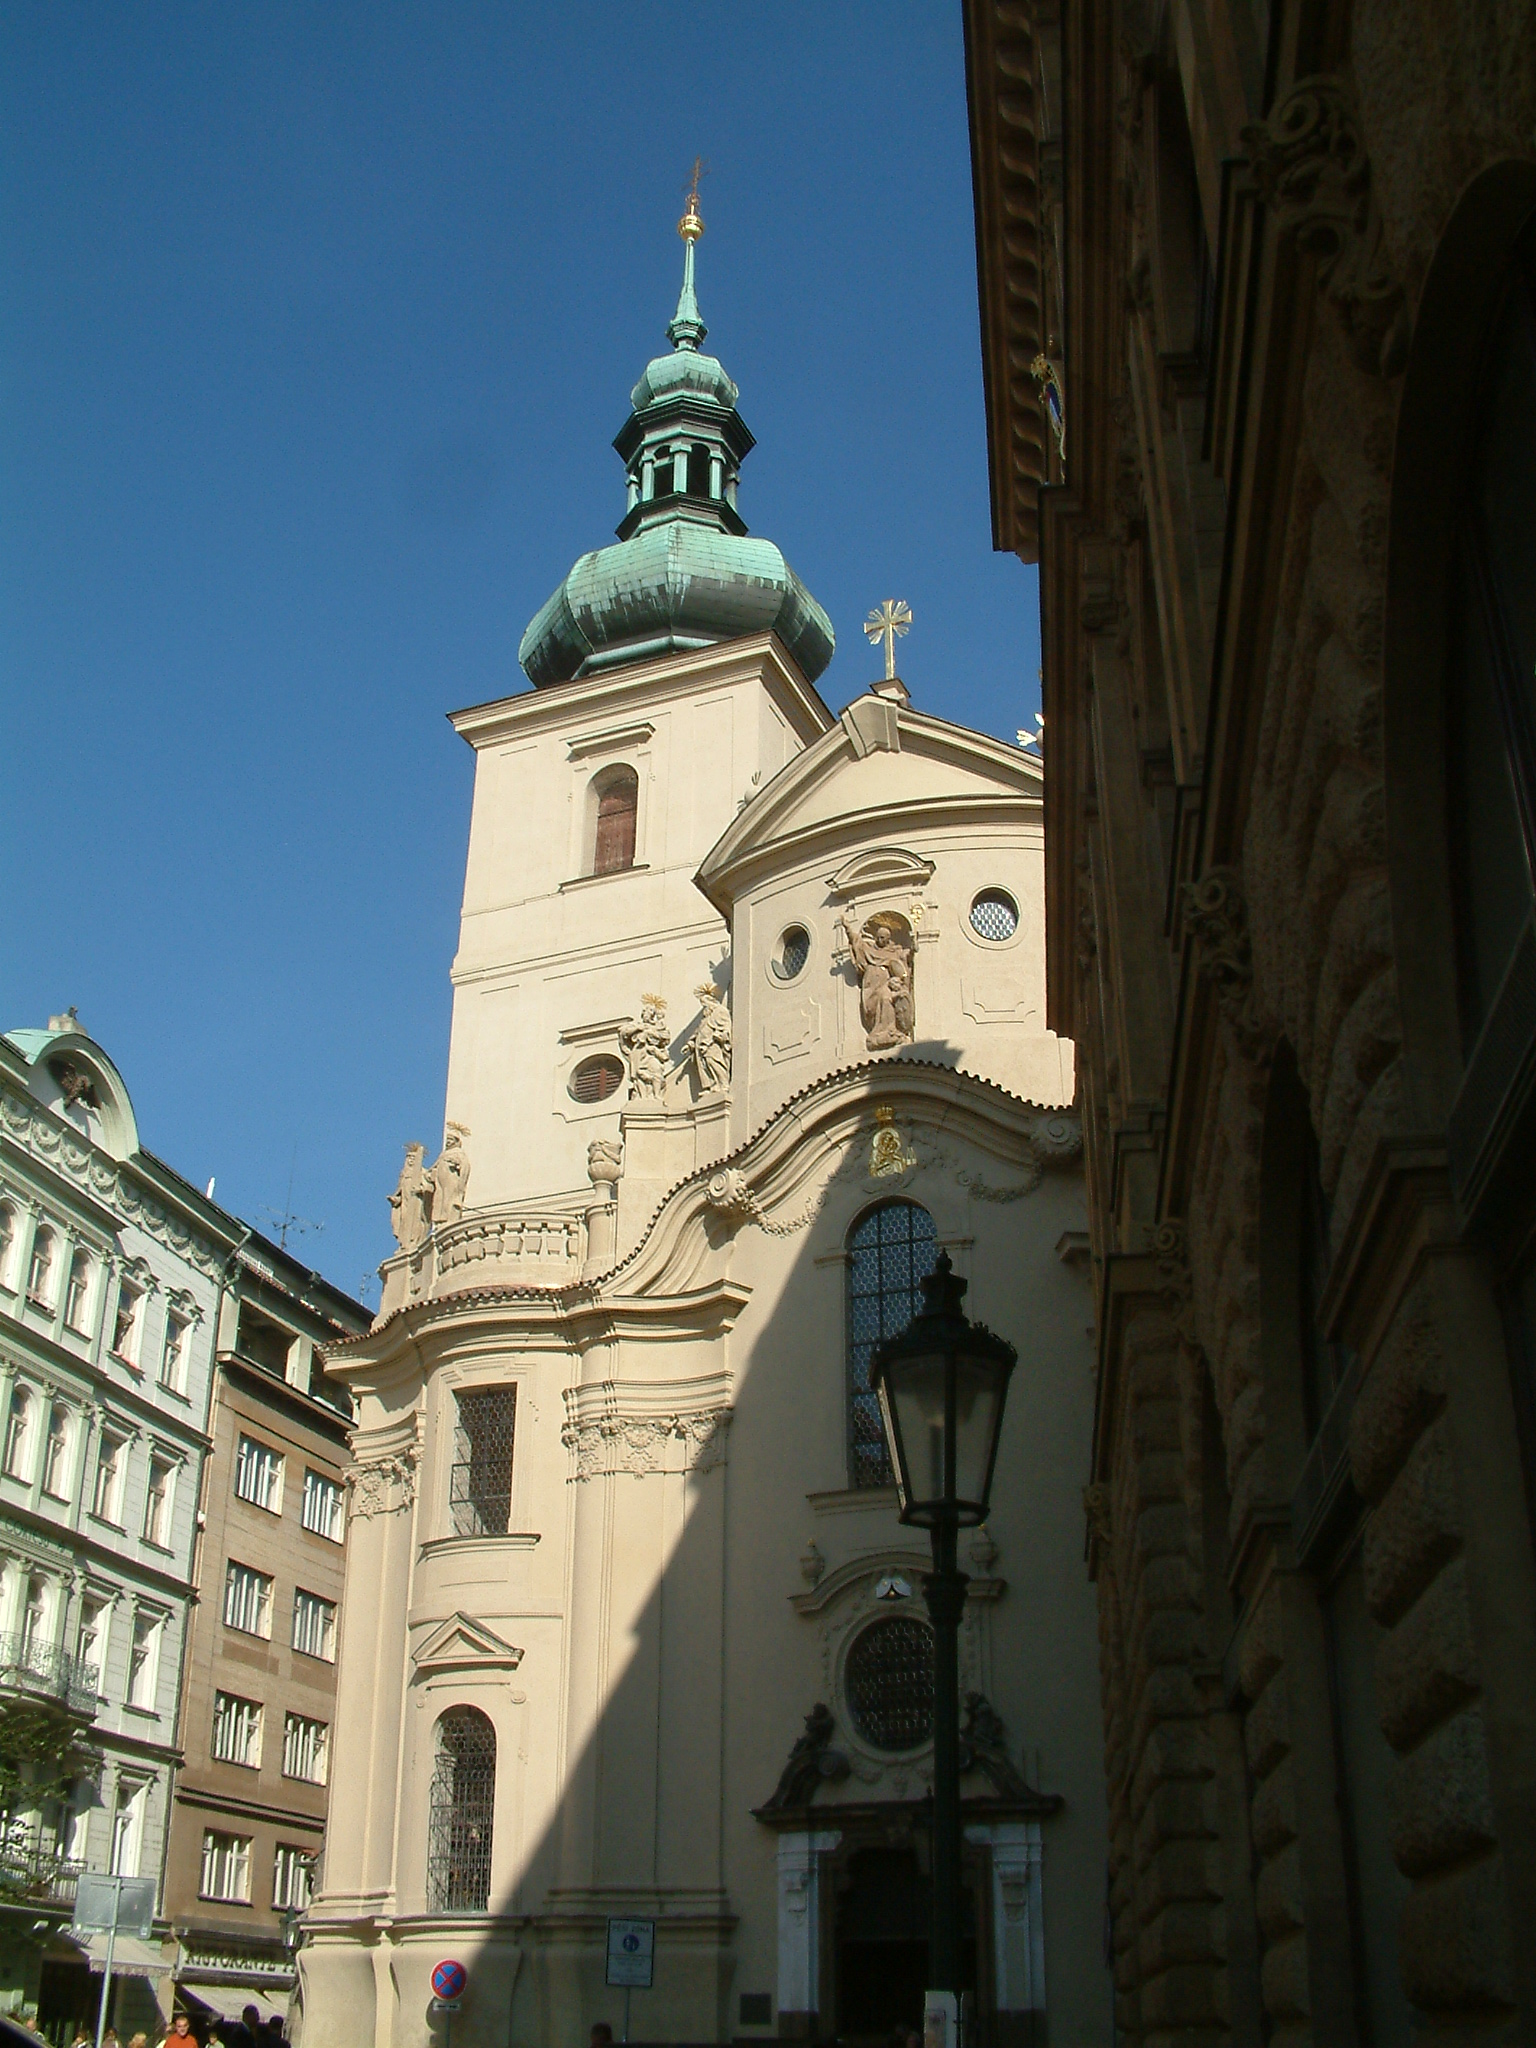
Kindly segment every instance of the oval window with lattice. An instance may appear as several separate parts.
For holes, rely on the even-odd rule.
[[[1018,929],[1019,915],[1016,903],[1009,893],[999,887],[981,891],[974,899],[970,909],[969,920],[972,929],[979,937],[995,943],[1011,939]]]
[[[933,1639],[929,1625],[915,1616],[905,1615],[877,1619],[859,1634],[848,1651],[844,1679],[850,1723],[874,1749],[895,1753],[912,1750],[928,1742],[932,1737],[934,1672]]]
[[[783,982],[794,981],[804,969],[810,952],[810,935],[803,926],[792,925],[781,934],[776,952],[770,964],[775,978]]]
[[[624,1065],[615,1055],[603,1054],[582,1061],[571,1074],[567,1091],[578,1103],[591,1104],[605,1100],[616,1092],[624,1079]]]

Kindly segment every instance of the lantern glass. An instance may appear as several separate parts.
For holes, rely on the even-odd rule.
[[[879,1392],[904,1520],[925,1525],[950,1519],[967,1526],[985,1519],[1009,1368],[996,1358],[959,1349],[908,1354],[888,1360],[879,1374]]]

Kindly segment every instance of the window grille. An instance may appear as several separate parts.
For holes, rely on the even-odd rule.
[[[327,1782],[329,1727],[326,1723],[289,1712],[284,1717],[283,1776],[321,1785]]]
[[[273,1881],[273,1907],[279,1909],[293,1908],[306,1910],[312,1901],[315,1859],[312,1852],[294,1845],[280,1843],[276,1846]]]
[[[516,1395],[515,1384],[487,1390],[461,1393],[457,1396],[455,1456],[450,1479],[450,1503],[454,1532],[462,1536],[507,1534],[509,1525]]]
[[[235,1491],[240,1498],[275,1514],[281,1514],[282,1496],[283,1458],[278,1452],[250,1437],[241,1434],[238,1443],[236,1463]]]
[[[613,773],[598,795],[593,874],[601,875],[630,868],[634,861],[638,791],[638,779],[635,770],[626,768]]]
[[[344,1538],[344,1506],[343,1489],[339,1483],[310,1468],[305,1471],[302,1505],[302,1524],[305,1529],[339,1544]]]
[[[215,1692],[211,1752],[214,1759],[255,1769],[260,1767],[262,1746],[263,1709],[260,1703],[222,1692]]]
[[[485,1715],[473,1708],[459,1707],[448,1710],[438,1721],[436,1731],[436,1761],[431,1791],[428,1855],[428,1887],[430,1910],[437,1912],[480,1912],[488,1909],[494,1816],[496,1741],[493,1725]]]
[[[302,1654],[334,1662],[336,1603],[301,1589],[295,1589],[292,1629],[292,1648]]]
[[[208,1830],[204,1832],[200,1892],[205,1899],[248,1903],[250,1895],[250,1854],[252,1838]]]
[[[935,1227],[929,1212],[911,1202],[893,1201],[874,1209],[859,1222],[849,1239],[848,1296],[848,1456],[850,1485],[856,1488],[890,1485],[893,1479],[877,1399],[869,1385],[869,1367],[874,1346],[904,1329],[922,1305],[921,1281],[932,1269],[936,1255]]]
[[[850,1647],[844,1673],[850,1723],[875,1749],[894,1753],[916,1749],[931,1739],[933,1722],[934,1660],[932,1631],[926,1623],[916,1617],[905,1615],[881,1618],[862,1630]]]
[[[979,893],[972,902],[969,917],[970,926],[981,938],[994,942],[1003,942],[1013,937],[1017,930],[1019,921],[1018,909],[1012,897],[1001,888],[990,888]]]
[[[270,1638],[273,1579],[232,1560],[227,1565],[224,1616],[225,1626],[263,1638]]]

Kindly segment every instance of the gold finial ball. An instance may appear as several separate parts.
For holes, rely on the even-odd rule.
[[[686,211],[679,223],[677,231],[682,238],[691,243],[697,242],[705,230],[705,225],[698,210],[696,201],[691,198]]]

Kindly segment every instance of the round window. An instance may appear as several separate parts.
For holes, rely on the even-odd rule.
[[[624,1065],[615,1055],[603,1054],[583,1060],[573,1071],[568,1082],[568,1092],[578,1103],[590,1104],[605,1100],[617,1091],[624,1078]]]
[[[931,1739],[933,1722],[934,1655],[932,1631],[925,1621],[905,1615],[879,1619],[860,1632],[849,1650],[845,1668],[845,1684],[850,1720],[856,1731],[876,1749],[893,1753],[913,1750]]]
[[[795,925],[788,928],[781,934],[776,952],[770,964],[774,976],[782,982],[792,981],[801,973],[808,959],[810,947],[810,935],[803,926]]]
[[[1018,928],[1019,914],[1015,900],[1005,890],[994,888],[979,892],[970,907],[969,920],[972,929],[980,937],[991,942],[1001,942],[1013,937]]]

